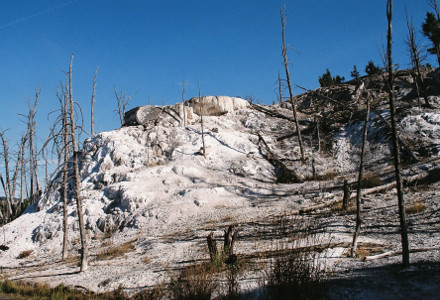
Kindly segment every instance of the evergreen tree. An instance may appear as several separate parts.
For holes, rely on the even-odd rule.
[[[360,76],[360,74],[357,69],[356,64],[355,66],[354,64],[353,69],[351,72],[351,77],[355,79],[358,79]]]
[[[370,60],[365,68],[365,72],[370,76],[377,74],[380,74],[380,68],[374,64],[375,63],[371,60]]]
[[[425,23],[422,24],[422,29],[423,33],[432,43],[432,48],[428,49],[428,51],[432,54],[436,55],[440,66],[440,21],[436,18],[434,14],[428,11],[425,19]]]
[[[321,76],[319,78],[319,82],[321,86],[321,87],[330,86],[337,84],[339,84],[346,80],[345,79],[345,78],[338,75],[336,77],[332,77],[332,76],[328,68],[327,68],[325,73]]]

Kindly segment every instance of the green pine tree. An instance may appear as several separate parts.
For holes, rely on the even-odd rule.
[[[432,48],[428,49],[428,51],[432,54],[436,55],[440,67],[440,21],[436,18],[434,14],[428,11],[425,19],[425,23],[422,24],[422,29],[423,33],[432,43]]]
[[[370,60],[365,68],[365,72],[370,76],[377,74],[380,74],[380,68],[374,64],[375,63],[371,60]]]

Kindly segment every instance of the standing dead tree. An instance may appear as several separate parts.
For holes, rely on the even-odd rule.
[[[77,206],[77,210],[79,222],[79,226],[81,245],[81,259],[80,272],[86,271],[88,267],[87,254],[87,246],[85,230],[85,226],[82,206],[81,187],[81,183],[79,169],[79,153],[77,150],[76,129],[74,105],[72,85],[72,73],[73,53],[70,60],[68,76],[68,93],[69,109],[68,113],[70,124],[68,133],[70,138],[73,155],[74,183],[75,188],[74,192],[76,200]]]
[[[421,62],[423,58],[421,54],[422,52],[422,47],[417,43],[412,18],[410,22],[408,16],[406,9],[405,10],[406,16],[406,20],[408,31],[408,35],[406,41],[409,50],[411,61],[412,67],[415,74],[415,81],[418,99],[418,104],[420,108],[420,102],[419,98],[422,97],[424,100],[426,105],[429,106],[428,100],[425,94],[425,91],[423,85],[423,77],[421,71]]]
[[[277,82],[278,94],[278,100],[279,104],[282,104],[283,100],[282,87],[282,81],[281,76],[279,71],[278,74]]]
[[[125,114],[126,108],[129,104],[129,103],[132,98],[132,97],[127,95],[127,92],[121,92],[123,91],[118,92],[117,93],[116,88],[114,88],[114,91],[117,103],[117,110],[114,111],[118,114],[120,120],[121,126],[124,125],[125,121]]]
[[[402,263],[405,267],[409,265],[409,250],[406,217],[403,192],[403,187],[401,173],[401,168],[399,148],[399,142],[397,130],[396,109],[394,99],[394,93],[393,89],[394,81],[392,59],[392,27],[393,5],[393,0],[387,0],[387,18],[388,22],[387,39],[387,46],[388,78],[389,102],[390,108],[391,124],[392,130],[391,130],[393,149],[392,149],[394,158],[395,174],[397,189],[398,205],[400,224],[400,228],[402,248]]]
[[[185,127],[186,125],[186,120],[185,103],[185,83],[183,79],[182,84],[182,104],[183,120],[183,126],[181,127]]]
[[[285,40],[285,29],[286,19],[283,7],[280,11],[281,18],[282,32],[282,55],[283,57],[287,83],[289,92],[289,96],[292,108],[293,115],[295,120],[296,129],[296,133],[298,137],[299,144],[301,156],[301,159],[304,163],[305,159],[302,140],[301,131],[299,125],[299,121],[298,119],[296,105],[297,105],[297,101],[293,96],[289,70],[288,65],[287,50]]]
[[[35,119],[37,111],[36,112],[40,91],[40,89],[36,89],[35,94],[35,98],[34,102],[32,106],[29,105],[29,111],[27,115],[20,115],[26,118],[27,130],[28,143],[29,151],[29,166],[30,188],[30,197],[33,203],[37,197],[40,192],[40,187],[38,175],[38,153],[35,149],[36,123]]]
[[[93,80],[93,84],[91,100],[91,134],[93,137],[94,133],[94,109],[95,99],[96,85],[96,81],[98,69],[98,67],[97,67],[94,74]]]
[[[4,181],[3,177],[0,172],[0,178],[3,189],[5,194],[6,200],[6,207],[5,218],[8,219],[8,216],[12,218],[13,214],[12,207],[12,202],[14,195],[11,195],[12,190],[11,185],[10,177],[9,162],[9,147],[7,141],[5,137],[5,131],[1,131],[3,132],[0,132],[0,138],[2,142],[3,150],[2,157],[3,155],[4,163],[6,181],[6,184]]]
[[[201,96],[200,82],[198,80],[198,98],[200,105],[200,110],[201,124],[202,142],[202,146],[201,153],[206,159],[206,151],[204,135],[204,125],[203,116],[204,104],[202,99]]]
[[[365,154],[365,146],[368,132],[368,128],[370,109],[370,103],[367,97],[367,109],[365,121],[363,131],[362,143],[360,161],[358,180],[357,184],[356,205],[356,226],[353,238],[352,246],[350,255],[354,258],[357,245],[357,240],[359,236],[362,222],[361,217],[361,185],[363,177],[363,166]]]

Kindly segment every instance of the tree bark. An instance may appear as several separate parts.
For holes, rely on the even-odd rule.
[[[91,102],[91,135],[94,136],[94,111],[95,97],[96,85],[96,81],[98,69],[98,67],[97,67],[94,74],[93,81],[92,95]]]
[[[72,71],[73,53],[70,60],[69,71],[68,89],[69,103],[70,131],[70,135],[72,143],[73,159],[74,176],[75,188],[75,193],[79,223],[80,236],[81,244],[81,261],[80,272],[86,271],[88,267],[87,256],[87,247],[85,229],[84,219],[83,214],[81,192],[81,185],[79,169],[78,160],[79,159],[77,150],[76,137],[76,128],[74,112],[74,106],[72,86]]]
[[[348,182],[345,178],[343,185],[343,198],[342,207],[342,211],[346,211],[348,207],[350,201],[350,197],[351,193],[350,188],[348,184]]]
[[[395,170],[395,176],[397,188],[398,206],[400,223],[400,227],[402,250],[402,263],[404,267],[409,266],[409,251],[407,227],[403,191],[403,187],[401,175],[401,171],[399,149],[399,142],[397,130],[396,111],[394,100],[394,96],[393,85],[394,83],[392,57],[392,26],[393,4],[393,0],[387,0],[387,17],[388,21],[387,42],[388,69],[389,77],[388,81],[390,113],[391,117],[393,151]]]
[[[185,83],[183,79],[182,84],[182,104],[183,120],[183,126],[181,127],[186,127],[186,119],[185,102]]]
[[[362,222],[361,217],[361,186],[363,174],[363,165],[365,154],[365,146],[368,132],[368,128],[370,109],[370,103],[367,97],[367,110],[366,117],[363,130],[362,145],[360,161],[358,180],[357,184],[356,203],[356,226],[355,231],[353,237],[353,241],[350,255],[354,258],[357,245],[357,240],[360,234],[361,226]]]
[[[212,263],[214,262],[218,255],[218,251],[216,242],[214,238],[214,233],[212,232],[208,235],[207,239],[208,249],[210,255],[210,259]]]
[[[289,95],[296,127],[296,133],[298,137],[299,145],[300,149],[301,159],[304,163],[305,158],[301,133],[301,130],[299,126],[299,122],[297,114],[296,104],[297,100],[293,98],[292,88],[290,78],[290,74],[288,66],[287,50],[285,42],[285,28],[286,18],[284,14],[284,10],[281,8],[280,15],[281,13],[282,35],[282,55],[283,57],[286,76],[286,80],[288,85]]]

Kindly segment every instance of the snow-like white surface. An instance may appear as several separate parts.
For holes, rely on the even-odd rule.
[[[5,268],[11,278],[45,280],[43,275],[51,275],[50,284],[79,285],[95,291],[111,290],[121,285],[132,293],[145,286],[151,286],[167,279],[168,272],[191,260],[207,258],[205,238],[212,229],[219,239],[228,224],[238,224],[245,237],[237,242],[236,253],[249,253],[267,250],[273,246],[274,240],[262,239],[257,225],[276,226],[280,216],[325,201],[330,201],[342,196],[342,191],[334,188],[342,179],[289,184],[276,184],[276,169],[265,157],[257,133],[261,134],[273,152],[303,178],[312,176],[312,158],[316,172],[320,175],[335,172],[354,182],[359,158],[359,138],[362,134],[363,122],[358,120],[344,125],[335,136],[331,155],[319,153],[306,142],[307,163],[301,165],[298,145],[295,138],[276,140],[280,136],[293,132],[293,125],[286,124],[286,120],[264,114],[237,100],[225,106],[226,100],[218,96],[219,105],[226,112],[220,116],[204,116],[205,142],[211,151],[206,158],[200,155],[202,140],[200,118],[195,115],[185,128],[176,121],[174,126],[164,118],[155,126],[132,126],[98,134],[85,141],[81,167],[83,208],[90,250],[90,268],[86,273],[78,274],[76,262],[60,263],[62,239],[62,203],[59,192],[61,173],[54,180],[51,189],[24,215],[1,228],[1,244],[8,246],[9,250],[0,252],[0,266]],[[421,135],[427,143],[439,145],[439,132],[440,116],[438,112],[417,112],[400,121],[401,130],[408,134]],[[371,116],[367,160],[371,164],[389,155],[386,135],[378,119]],[[391,191],[387,194],[370,195],[363,200],[366,205],[377,209],[366,223],[392,217],[390,199],[394,196]],[[345,225],[354,221],[351,215],[336,215],[329,223],[334,222],[330,230],[334,241],[346,242],[351,240],[351,232]],[[78,257],[79,240],[75,200],[69,203],[69,257]],[[97,253],[130,240],[134,241],[136,249],[122,257],[109,261],[97,259]],[[374,234],[360,241],[380,243],[389,246],[398,245],[398,238]],[[425,236],[410,241],[420,246],[436,246],[438,235],[433,233],[430,240]],[[344,262],[344,248],[334,249],[332,264]],[[16,258],[24,250],[34,250],[27,259]],[[290,110],[272,106],[279,113],[290,116]],[[438,194],[427,195],[431,202]],[[257,281],[249,280],[249,286],[255,286]],[[32,275],[22,272],[26,266]],[[279,128],[288,128],[284,133]]]

